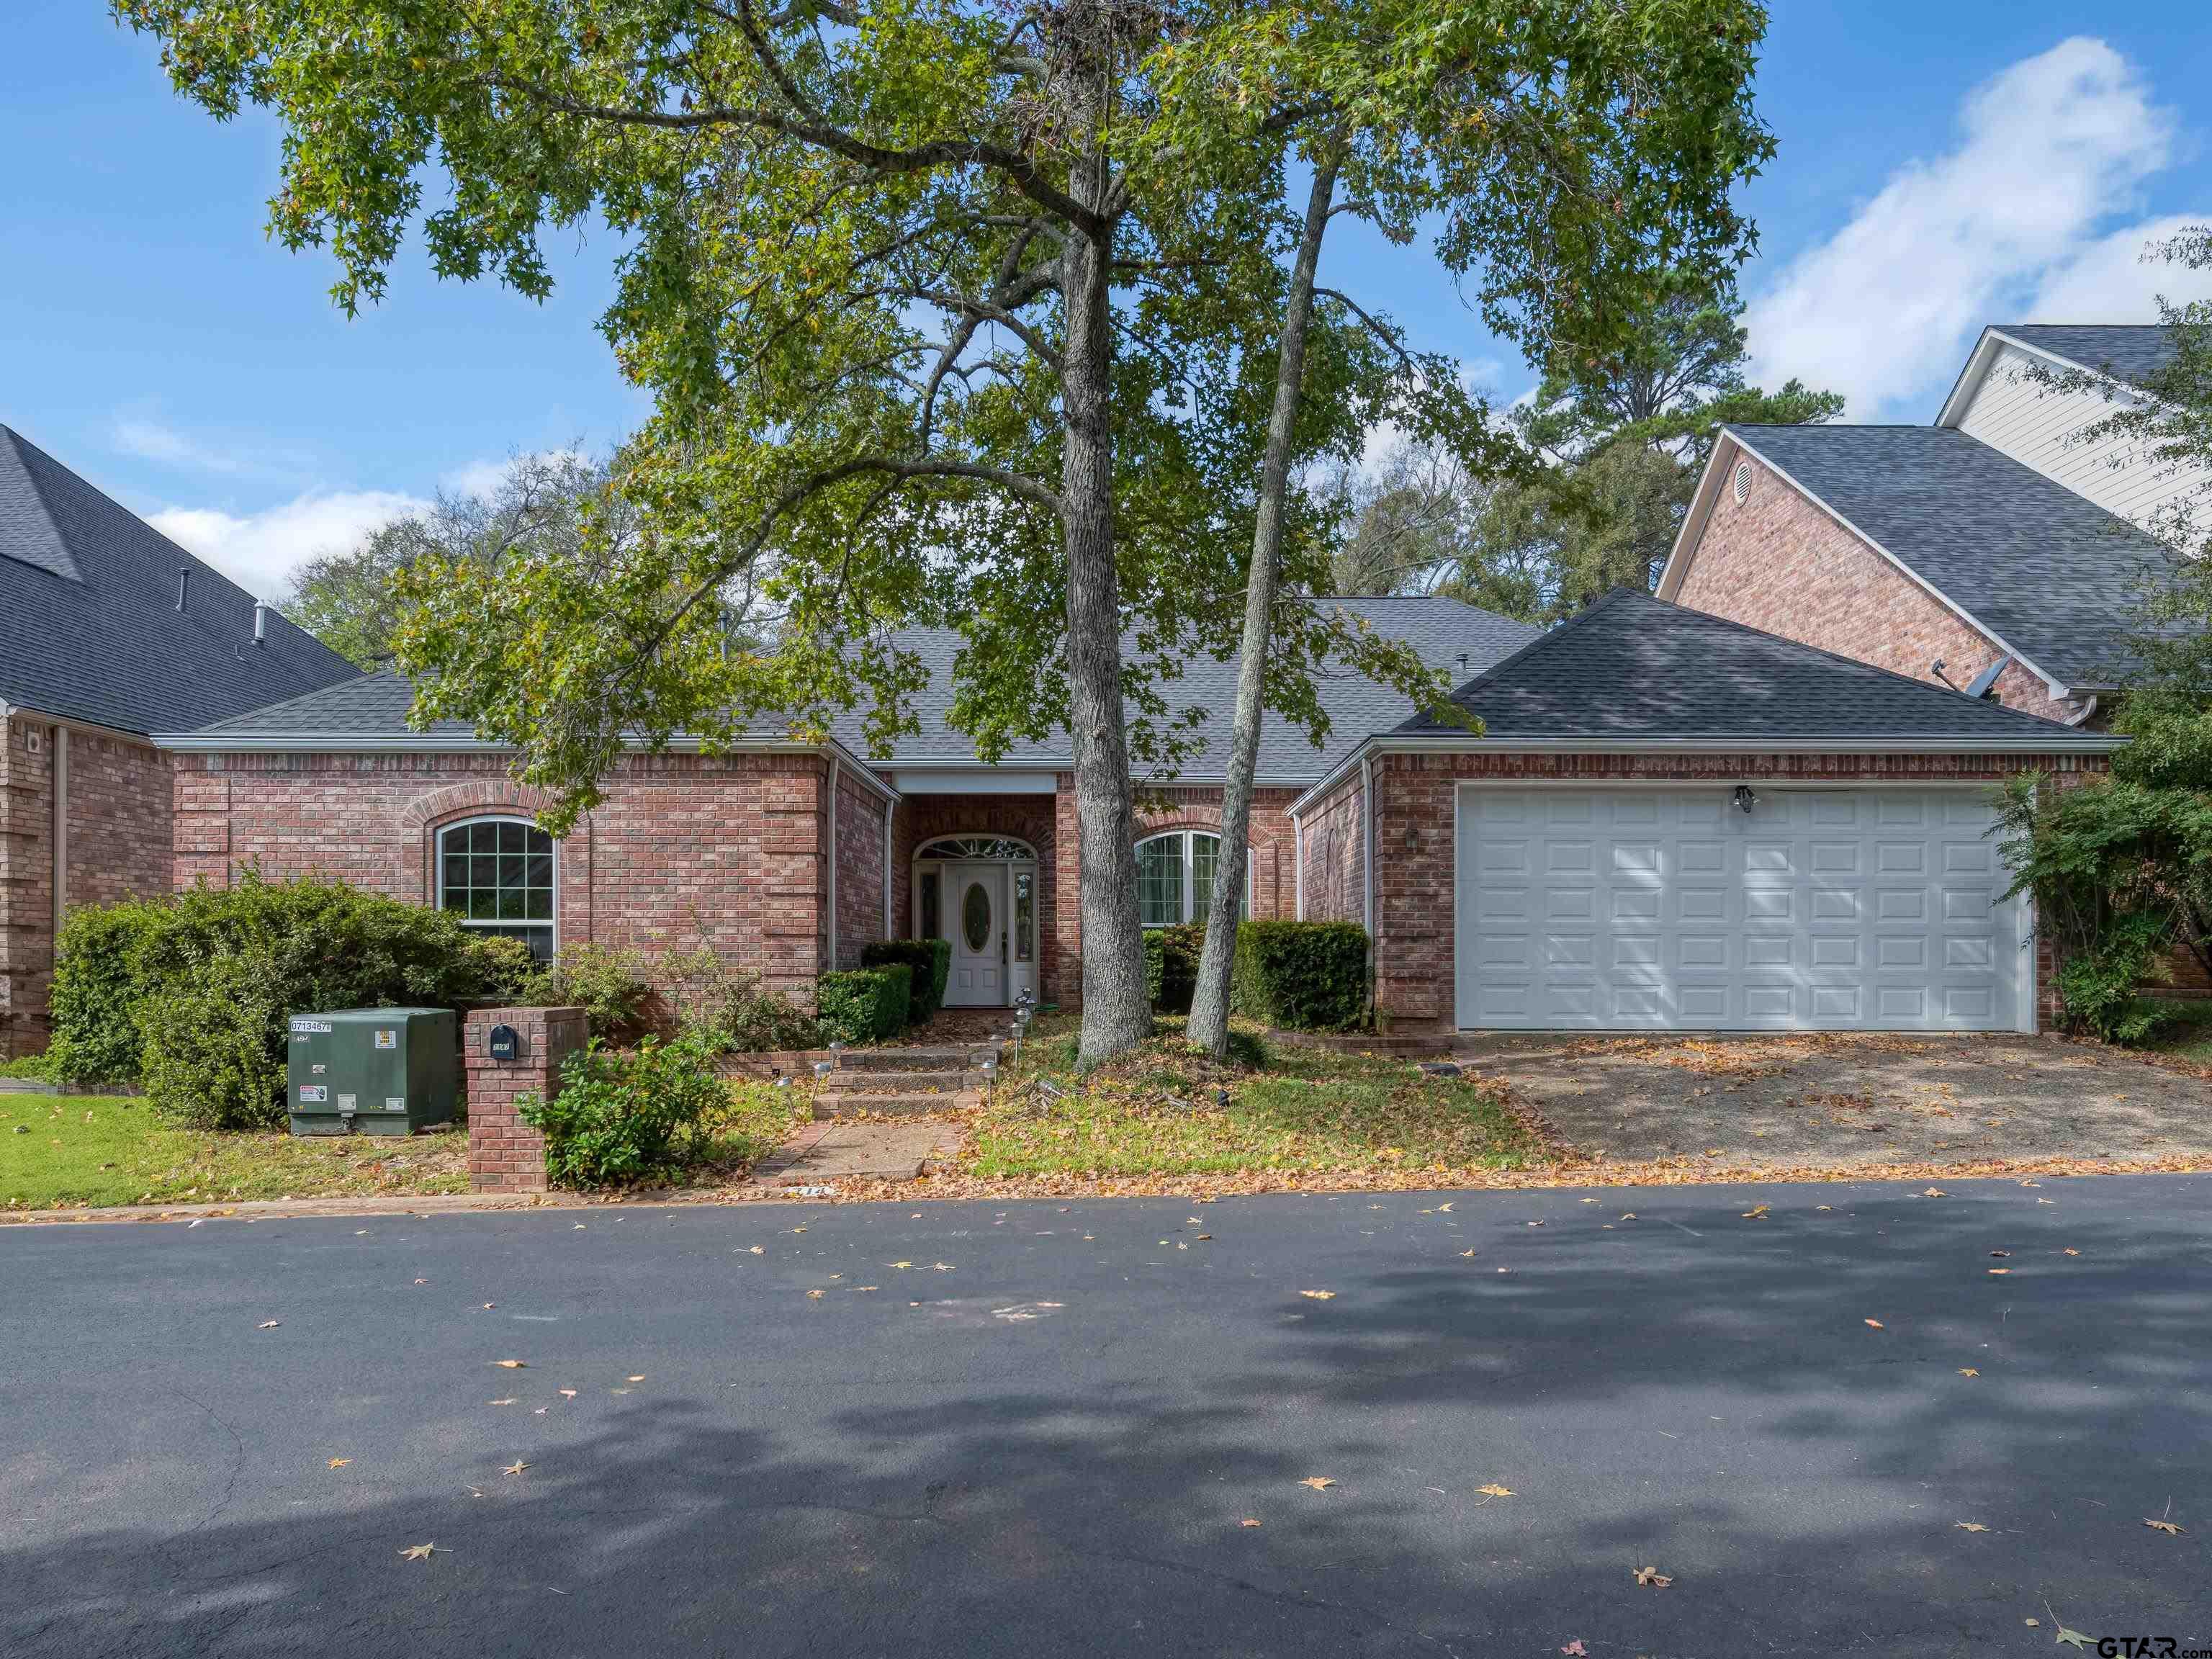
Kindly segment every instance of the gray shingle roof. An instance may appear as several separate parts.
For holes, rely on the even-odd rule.
[[[2108,685],[2129,666],[2124,637],[2135,628],[2141,580],[2163,568],[2163,550],[2153,538],[2086,498],[1957,429],[1923,426],[1746,426],[1723,428],[1785,472],[2041,671],[2074,686]]]
[[[1584,738],[1698,742],[1938,743],[1970,750],[1978,742],[2047,741],[2053,748],[2110,748],[2112,740],[1987,702],[1626,589],[1617,589],[1456,691],[1453,699],[1485,721],[1484,740]],[[1406,733],[1447,733],[1455,728],[1419,715],[1396,729]]]
[[[2087,369],[2104,373],[2123,381],[2140,385],[2172,360],[2174,349],[2171,331],[2163,325],[1992,325],[1997,332]]]
[[[1365,617],[1380,634],[1410,643],[1429,665],[1454,678],[1484,669],[1540,635],[1537,629],[1444,598],[1398,597],[1319,600]],[[310,738],[405,738],[410,689],[401,677],[387,672],[323,690],[210,726],[197,737],[282,740]],[[1258,769],[1261,779],[1293,782],[1316,779],[1368,736],[1389,729],[1412,712],[1407,700],[1387,688],[1341,670],[1322,684],[1321,700],[1333,723],[1328,743],[1317,751],[1302,732],[1271,714],[1263,726]],[[915,701],[921,732],[902,739],[889,759],[868,758],[881,767],[971,760],[973,744],[945,718],[953,696],[952,665],[962,640],[951,629],[905,629],[899,641],[919,653],[931,672],[931,683]],[[1165,689],[1171,707],[1206,709],[1207,750],[1184,766],[1183,776],[1218,776],[1222,769],[1234,698],[1235,665],[1201,659]],[[1043,741],[1018,745],[1000,763],[1015,768],[1067,760],[1070,747],[1064,732]],[[859,714],[833,721],[832,735],[858,755],[868,754]],[[429,734],[439,738],[467,738],[470,730],[460,722],[441,722]]]
[[[5,426],[0,426],[0,699],[49,714],[139,733],[185,730],[358,675],[351,665],[272,611],[262,647],[253,642],[254,599]],[[176,610],[179,569],[190,570],[186,611]]]

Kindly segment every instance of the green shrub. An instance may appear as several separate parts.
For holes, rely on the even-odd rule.
[[[951,957],[951,945],[946,939],[875,940],[864,946],[861,956],[862,965],[870,968],[903,963],[912,970],[910,1023],[920,1024],[939,1011],[948,981]]]
[[[630,1046],[653,1028],[654,963],[638,951],[578,943],[562,945],[552,961],[522,994],[523,1001],[560,1006],[579,1006],[585,1009],[588,1030],[593,1038],[612,1046]]]
[[[633,1052],[614,1052],[594,1042],[564,1065],[559,1094],[550,1103],[533,1094],[517,1100],[518,1115],[544,1135],[547,1177],[556,1185],[591,1188],[628,1182],[687,1159],[700,1145],[709,1115],[728,1103],[723,1086],[714,1075],[702,1047],[692,1042],[665,1042],[647,1036]]]
[[[2109,919],[2093,945],[2066,957],[2060,965],[2057,982],[2067,1021],[2110,1042],[2133,1047],[2148,1042],[2176,1021],[2170,1008],[2140,996],[2140,988],[2147,981],[2171,978],[2166,954],[2170,934],[2162,917],[2138,911]]]
[[[50,1001],[52,1036],[49,1054],[55,1078],[74,1083],[135,1083],[141,1074],[141,1046],[136,1015],[145,990],[137,957],[143,943],[159,930],[169,911],[166,904],[128,901],[110,906],[77,908],[69,912],[59,935]]]
[[[1276,920],[1243,922],[1239,928],[1232,962],[1231,1012],[1273,1029],[1304,1030],[1342,1030],[1359,1025],[1366,1006],[1367,935],[1353,923]]]
[[[1147,997],[1156,1012],[1188,1014],[1190,1010],[1206,930],[1201,924],[1186,924],[1146,930],[1143,934]]]
[[[141,1075],[155,1109],[187,1126],[216,1129],[276,1127],[283,1124],[288,1017],[297,1012],[360,1006],[450,1006],[513,998],[532,977],[529,954],[520,943],[471,932],[450,915],[336,884],[307,879],[268,884],[249,871],[230,889],[197,886],[154,909],[158,920],[133,950],[140,992],[134,1016],[142,1048]]]
[[[824,974],[817,981],[817,1010],[823,1037],[857,1044],[898,1036],[907,1026],[911,993],[911,970],[903,962],[879,967]]]
[[[45,1081],[56,1079],[51,1053],[20,1055],[0,1062],[0,1077]]]
[[[813,1048],[819,1039],[819,1024],[813,1012],[768,988],[749,969],[724,959],[712,946],[703,944],[689,951],[666,953],[653,966],[654,981],[680,1032],[716,1052],[751,1053]]]

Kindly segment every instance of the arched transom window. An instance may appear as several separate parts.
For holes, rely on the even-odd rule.
[[[1206,920],[1218,861],[1219,836],[1205,831],[1179,830],[1150,837],[1136,846],[1139,921],[1144,927],[1161,927]],[[1239,913],[1249,919],[1250,869],[1248,858],[1245,896]]]
[[[524,941],[539,961],[551,960],[556,946],[556,848],[552,836],[526,820],[509,817],[480,817],[446,826],[439,833],[439,890],[441,908],[458,915],[465,926]]]

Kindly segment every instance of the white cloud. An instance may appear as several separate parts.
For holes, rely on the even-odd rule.
[[[1846,396],[1848,419],[1875,419],[1887,406],[1947,385],[1980,324],[2006,319],[2040,290],[2086,303],[2102,291],[2086,275],[2080,295],[2065,294],[2063,278],[2108,243],[2147,234],[2139,228],[2090,240],[2130,206],[2136,187],[2170,162],[2176,133],[2172,112],[2154,106],[2136,69],[2103,41],[2077,37],[2011,66],[1969,95],[1960,111],[1961,143],[1947,155],[1906,163],[1834,238],[1794,259],[1746,316],[1755,380],[1769,386],[1793,376]],[[2122,319],[2075,313],[2062,320],[2089,322]],[[2039,307],[2041,320],[2062,319]]]
[[[305,494],[288,502],[242,516],[216,509],[172,507],[148,515],[148,522],[258,597],[274,599],[283,595],[297,565],[317,555],[351,549],[372,530],[394,518],[425,510],[429,503],[412,495],[390,491],[337,491]]]
[[[140,417],[122,417],[113,422],[112,441],[121,453],[170,466],[228,474],[249,470],[247,463],[233,453],[210,448],[155,420]]]
[[[2163,243],[2212,216],[2200,214],[2167,216],[2130,226],[2096,241],[2047,276],[2021,320],[2057,323],[2149,324],[2161,320],[2156,301],[2161,296],[2172,304],[2212,300],[2212,269],[2197,270],[2143,257],[2148,246]]]
[[[446,473],[439,480],[441,489],[459,495],[487,495],[492,494],[521,463],[528,461],[589,463],[590,457],[580,448],[563,446],[508,457],[498,460],[478,459]]]

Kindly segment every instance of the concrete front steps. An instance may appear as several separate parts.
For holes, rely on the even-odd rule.
[[[971,1046],[848,1050],[842,1054],[835,1070],[817,1085],[813,1115],[818,1121],[859,1115],[919,1115],[980,1105],[987,1079],[980,1064],[985,1057],[999,1054],[1000,1045],[993,1042]]]

